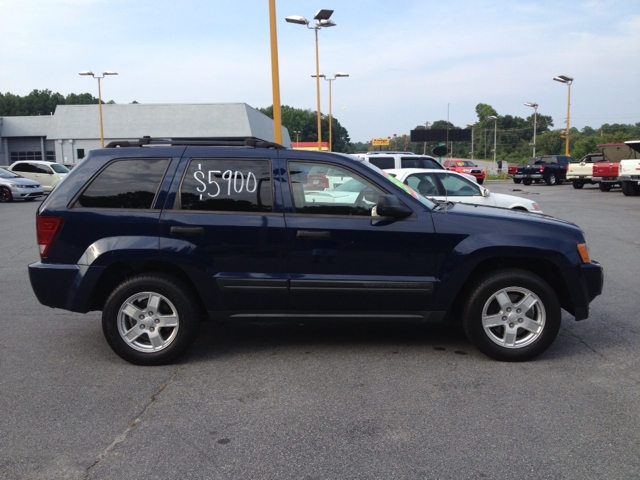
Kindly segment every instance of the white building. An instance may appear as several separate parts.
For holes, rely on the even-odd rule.
[[[145,136],[156,138],[248,137],[254,137],[274,142],[274,124],[273,120],[245,103],[226,103],[219,104],[102,104],[102,114],[105,145],[114,140],[136,140]],[[9,165],[16,160],[47,160],[62,163],[76,163],[86,155],[89,150],[100,148],[100,128],[99,105],[59,105],[51,116],[0,117],[0,165]],[[283,145],[292,147],[288,130],[282,127]]]

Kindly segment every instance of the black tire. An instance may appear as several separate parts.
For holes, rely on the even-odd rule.
[[[494,359],[502,361],[526,361],[534,358],[547,350],[557,336],[561,323],[561,311],[558,299],[551,287],[540,277],[526,270],[514,269],[506,269],[489,274],[476,283],[463,309],[463,327],[468,338],[481,352]],[[524,300],[537,300],[524,312],[517,310]],[[495,298],[502,293],[506,294],[501,303]],[[486,318],[486,326],[482,318]]]
[[[12,193],[10,189],[6,187],[0,187],[0,202],[5,203],[12,202],[13,198]]]
[[[603,192],[609,192],[612,188],[612,184],[610,183],[599,182],[599,189]]]
[[[556,185],[557,181],[557,177],[555,173],[550,173],[546,176],[545,181],[548,186],[552,186]]]
[[[636,196],[640,195],[640,188],[637,184],[636,182],[632,182],[626,181],[621,183],[622,189],[623,194],[626,196]]]
[[[584,187],[584,183],[577,180],[573,180],[572,183],[574,189],[581,189]]]
[[[514,183],[519,184],[522,182],[522,179],[514,179],[516,178],[513,179]]]
[[[530,179],[523,179],[522,182],[524,185],[530,185],[532,184],[532,180]]]
[[[477,183],[480,185],[482,185],[484,183],[484,179],[477,179]]]
[[[115,288],[107,300],[103,311],[102,320],[103,332],[107,341],[116,354],[128,362],[138,365],[160,365],[172,362],[185,352],[195,337],[201,316],[198,307],[198,301],[191,291],[180,281],[170,275],[149,273],[135,276],[125,281]],[[155,312],[148,308],[149,302],[156,298],[159,312]],[[135,318],[130,314],[135,310],[145,319]],[[124,340],[127,333],[131,334],[132,340]],[[130,313],[123,312],[126,307]],[[152,341],[156,343],[155,348]]]

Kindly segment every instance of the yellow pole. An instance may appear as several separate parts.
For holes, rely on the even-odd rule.
[[[101,144],[101,148],[104,148],[104,144],[103,125],[102,113],[101,102],[101,94],[100,81],[100,77],[98,77],[99,100],[99,106],[100,126]]]
[[[274,138],[275,143],[282,144],[281,106],[280,102],[279,81],[278,53],[277,46],[276,15],[275,0],[269,0],[270,26],[271,48],[272,83],[273,99]]]
[[[332,81],[329,81],[329,91],[330,89],[329,96],[330,112],[329,128],[330,132],[329,145],[329,151],[332,151],[332,102],[331,91]]]
[[[569,83],[568,86],[568,105],[567,122],[566,143],[566,151],[565,155],[569,157],[569,143],[570,137],[569,139],[570,118],[570,95],[571,83]]]
[[[319,62],[318,45],[318,26],[315,29],[315,36],[316,58],[316,71],[317,93],[317,118],[318,150],[321,151],[321,122],[320,99]]]

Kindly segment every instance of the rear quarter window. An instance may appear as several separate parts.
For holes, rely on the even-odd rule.
[[[151,209],[154,200],[169,163],[169,159],[124,159],[114,161],[106,166],[91,182],[75,203],[74,207],[118,209]]]
[[[191,159],[180,188],[180,202],[179,209],[185,210],[225,212],[273,212],[272,190],[271,165],[270,160],[238,159],[218,159],[196,158]]]

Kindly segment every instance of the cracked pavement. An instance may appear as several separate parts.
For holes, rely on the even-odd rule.
[[[624,197],[618,189],[605,193],[590,185],[578,191],[569,186],[517,185],[523,192],[511,192],[512,182],[486,182],[487,188],[498,193],[535,194],[544,212],[577,223],[586,231],[592,257],[605,265],[605,291],[593,302],[589,319],[577,323],[565,312],[561,332],[553,346],[535,361],[518,364],[497,363],[479,354],[456,328],[377,322],[368,323],[204,325],[189,355],[176,364],[160,367],[140,367],[128,364],[112,353],[102,336],[99,311],[83,315],[42,307],[30,289],[26,265],[38,260],[34,215],[39,202],[0,204],[0,413],[0,479],[133,479],[362,478],[623,479],[637,477],[640,470],[640,302],[637,277],[640,230],[640,197]]]

